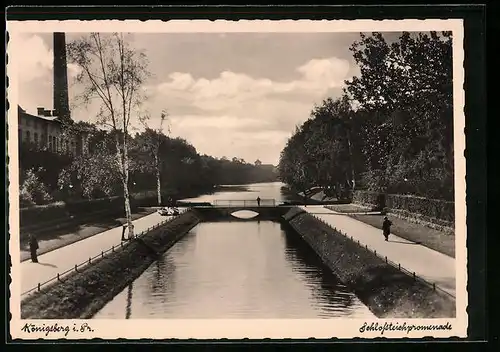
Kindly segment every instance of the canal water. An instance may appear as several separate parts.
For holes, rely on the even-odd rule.
[[[235,318],[330,318],[340,317],[367,318],[374,316],[365,305],[336,278],[299,236],[285,224],[271,221],[231,222],[200,223],[171,248],[136,280],[119,294],[94,316],[95,319],[137,319],[152,318],[169,319],[208,318],[212,319]],[[281,183],[250,185],[248,192],[226,191],[189,200],[196,201],[211,201],[215,199],[255,199],[257,195],[264,199],[273,198],[279,200],[289,199],[281,191]]]

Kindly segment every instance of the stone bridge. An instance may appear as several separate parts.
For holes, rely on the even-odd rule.
[[[255,200],[222,200],[214,201],[212,205],[208,206],[193,206],[192,208],[206,221],[226,220],[228,219],[238,221],[273,220],[277,220],[283,216],[291,208],[288,206],[276,205],[275,199],[261,199],[260,204]],[[246,213],[241,214],[242,210]]]

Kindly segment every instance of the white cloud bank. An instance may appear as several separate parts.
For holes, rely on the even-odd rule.
[[[48,47],[41,37],[36,35],[21,34],[19,40],[16,44],[16,55],[15,55],[18,67],[19,67],[18,76],[20,83],[30,82],[37,79],[52,77],[53,67],[53,50],[48,48]],[[78,67],[72,64],[68,64],[68,77],[71,78],[75,77],[79,71]]]
[[[155,101],[164,103],[171,113],[172,132],[177,135],[186,136],[200,151],[219,156],[225,155],[229,157],[238,156],[250,161],[257,159],[272,163],[276,163],[286,140],[293,131],[296,125],[307,119],[313,106],[331,93],[340,91],[350,71],[349,62],[334,57],[325,59],[313,59],[296,68],[297,79],[281,82],[275,81],[265,78],[255,78],[243,73],[224,71],[215,79],[195,78],[190,73],[176,72],[170,74],[168,80],[150,88]]]
[[[314,104],[329,96],[339,94],[344,83],[352,70],[348,61],[332,57],[319,59],[315,58],[303,63],[290,75],[296,77],[285,81],[276,81],[263,77],[253,77],[247,74],[233,72],[226,70],[213,79],[197,78],[186,72],[172,72],[164,82],[146,88],[150,95],[146,107],[153,117],[152,126],[164,108],[168,110],[173,135],[185,138],[197,148],[199,152],[216,156],[239,157],[251,162],[258,159],[268,163],[277,163],[280,152],[296,125],[300,124],[307,119]],[[52,77],[53,53],[39,35],[25,35],[15,57],[18,65],[19,97],[21,106],[29,111],[34,112],[37,106],[52,107]],[[87,110],[79,109],[72,111],[72,115],[75,120],[93,120],[92,112],[97,110],[95,106]],[[68,74],[70,82],[70,105],[74,102],[71,95],[77,89],[71,87],[71,82],[78,72],[77,68],[68,64]],[[154,72],[154,65],[162,65],[151,57],[150,69]],[[275,65],[279,65],[278,57]]]

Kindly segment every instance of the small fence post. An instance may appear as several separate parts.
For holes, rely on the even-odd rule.
[[[413,279],[416,280],[416,274],[417,273],[413,272]]]
[[[398,264],[398,269],[401,270],[401,266],[402,265]]]
[[[101,257],[103,257],[104,256],[104,252],[102,251],[101,253]]]
[[[436,286],[434,282],[433,284],[433,290],[435,291],[436,290]]]
[[[388,259],[386,255],[385,258],[386,263],[388,263]]]
[[[91,258],[89,258],[88,263],[89,264],[91,264]]]
[[[37,286],[38,291],[40,291],[41,285],[39,282]]]
[[[375,249],[374,252],[375,256],[377,253]]]
[[[60,281],[60,275],[61,274],[57,273],[57,280]]]
[[[120,246],[123,247],[123,242],[122,243],[121,241]]]
[[[75,271],[78,272],[78,268],[76,267],[78,267],[76,263],[75,266]]]

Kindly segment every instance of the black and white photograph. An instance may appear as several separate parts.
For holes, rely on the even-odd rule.
[[[9,220],[11,269],[10,334],[21,339],[311,338],[405,338],[467,336],[467,261],[466,240],[463,31],[462,20],[340,21],[9,21],[8,86]]]

